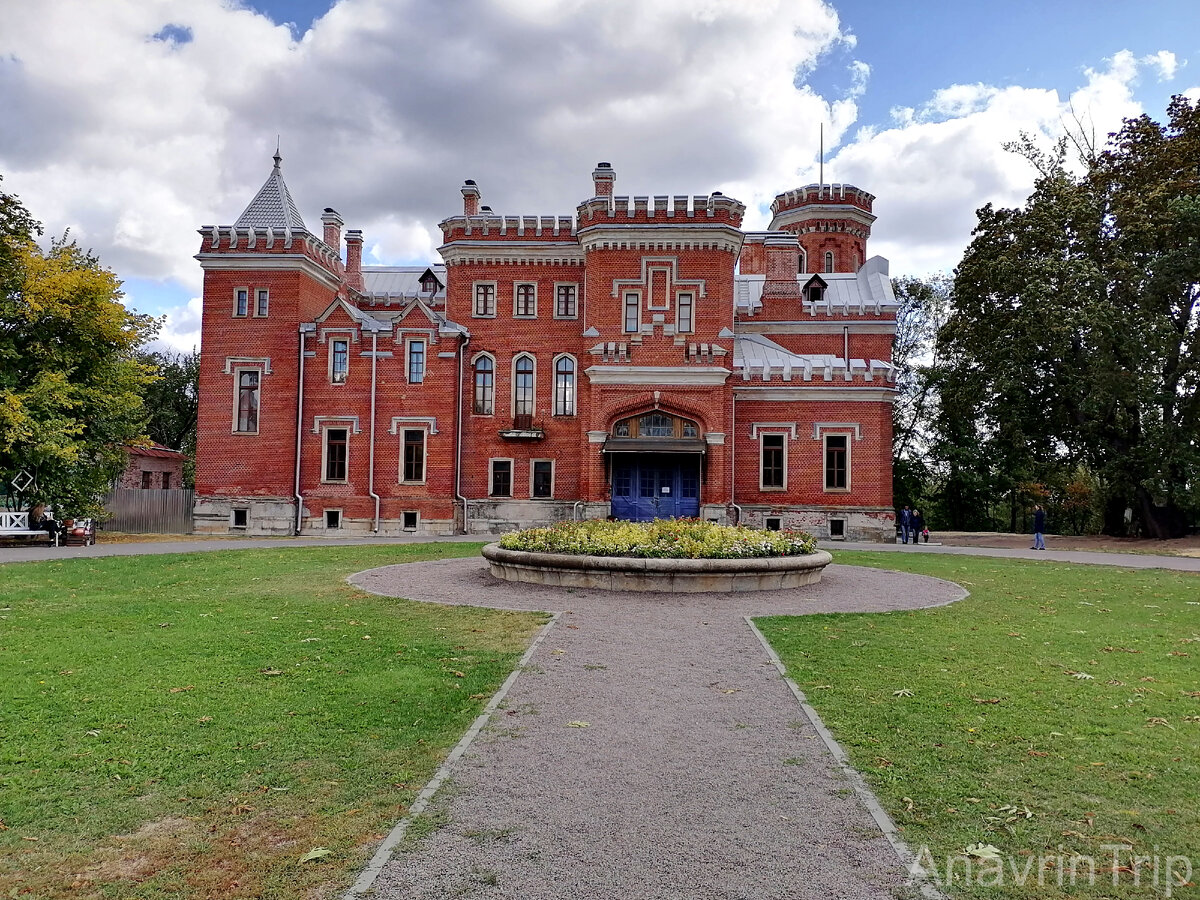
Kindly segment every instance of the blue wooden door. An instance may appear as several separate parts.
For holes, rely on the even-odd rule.
[[[623,454],[614,459],[612,481],[612,513],[615,518],[637,521],[647,521],[657,518],[694,517],[699,516],[699,457],[649,454],[639,455]]]

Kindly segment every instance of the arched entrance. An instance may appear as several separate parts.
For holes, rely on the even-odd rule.
[[[611,462],[611,511],[614,518],[645,522],[656,518],[699,517],[701,468],[705,446],[697,422],[656,410],[621,420],[615,423],[603,447]]]

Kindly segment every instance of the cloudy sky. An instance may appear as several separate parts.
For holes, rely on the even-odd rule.
[[[1141,111],[1161,119],[1171,93],[1200,98],[1200,2],[1193,0],[477,0],[0,0],[0,176],[54,235],[67,229],[124,279],[129,305],[167,318],[163,339],[186,349],[198,342],[201,278],[196,227],[232,223],[268,174],[279,135],[286,179],[310,227],[320,231],[320,209],[332,205],[366,235],[370,263],[424,263],[436,258],[437,221],[461,209],[458,189],[465,177],[478,180],[486,203],[505,214],[568,214],[591,192],[590,171],[599,159],[614,163],[618,194],[699,194],[721,189],[748,204],[748,227],[765,228],[774,194],[818,179],[818,124],[825,123],[825,180],[854,183],[878,195],[872,252],[891,258],[893,275],[951,271],[965,246],[979,205],[1019,203],[1031,187],[1032,171],[1001,145],[1026,130],[1049,142],[1075,120],[1101,138]]]

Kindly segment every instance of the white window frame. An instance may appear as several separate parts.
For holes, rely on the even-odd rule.
[[[513,283],[513,318],[520,319],[536,319],[538,314],[538,286],[536,282],[524,281]],[[532,312],[528,312],[522,313],[518,312],[518,299],[521,288],[530,288],[532,296]]]
[[[321,484],[345,484],[349,483],[350,459],[350,441],[353,431],[349,424],[328,424],[321,427],[322,460],[321,465]],[[340,479],[331,479],[327,477],[328,471],[328,462],[329,434],[330,430],[343,430],[346,434],[345,477]]]
[[[338,385],[347,383],[348,379],[351,341],[350,337],[340,338],[331,336],[329,340],[328,359],[328,379],[330,384]],[[335,369],[336,347],[337,343],[345,343],[345,349],[346,368],[341,379],[337,378]]]
[[[556,469],[555,460],[551,458],[538,458],[529,460],[529,495],[530,499],[539,500],[553,500],[555,497],[555,491]],[[550,467],[550,491],[548,496],[544,497],[539,497],[535,495],[535,480],[534,475],[536,463],[549,463]]]
[[[409,532],[416,532],[420,530],[421,520],[420,510],[402,510],[400,522],[402,531]],[[409,514],[415,515],[415,524],[411,527],[404,525],[404,516]]]
[[[269,314],[269,308],[270,292],[268,288],[256,288],[254,292],[253,303],[253,317],[267,317]]]
[[[824,274],[834,273],[835,269],[835,255],[833,251],[829,250],[824,253]]]
[[[494,355],[487,352],[480,352],[471,359],[471,407],[472,415],[494,417],[497,385],[497,363]],[[483,358],[487,358],[492,364],[491,396],[489,403],[489,411],[484,413],[476,412],[477,389],[476,374],[476,363]]]
[[[517,395],[518,387],[516,370],[518,361],[522,358],[529,358],[533,364],[530,415],[537,415],[537,394],[538,366],[536,356],[530,352],[521,352],[513,357],[510,367],[510,415],[515,417],[517,413]]]
[[[554,286],[553,309],[553,319],[574,320],[578,318],[580,299],[580,285],[576,282],[555,282]],[[559,291],[565,288],[570,288],[573,292],[572,306],[573,312],[570,314],[560,314],[559,309]]]
[[[248,530],[250,522],[250,507],[239,506],[230,508],[230,522],[229,526],[230,530],[244,531]],[[245,523],[240,525],[236,524],[237,513],[244,513]]]
[[[232,318],[248,318],[251,307],[252,297],[252,290],[247,286],[239,286],[234,289],[233,295]],[[239,295],[243,292],[245,292],[246,312],[239,312]]]
[[[397,429],[399,436],[399,456],[398,483],[407,485],[426,484],[428,479],[429,455],[429,426],[409,426],[402,423]],[[406,461],[405,456],[406,443],[405,434],[410,431],[422,433],[422,478],[418,480],[410,480],[405,478]]]
[[[844,431],[822,431],[822,448],[821,465],[823,492],[828,493],[850,493],[852,488],[852,433]],[[832,437],[841,437],[845,439],[846,466],[846,487],[829,487],[827,462],[828,450],[828,439]]]
[[[786,491],[788,486],[788,465],[789,449],[788,445],[789,433],[785,431],[759,431],[758,437],[759,449],[759,491],[774,492]],[[782,470],[783,482],[781,486],[766,485],[763,478],[763,472],[765,457],[765,439],[769,436],[782,438],[783,446]]]
[[[497,302],[498,288],[498,282],[494,280],[481,280],[472,282],[471,304],[472,308],[471,317],[476,318],[496,318],[498,301]],[[480,313],[478,310],[478,291],[480,287],[491,287],[491,313]]]
[[[799,274],[808,274],[808,254],[802,246],[799,251]]]
[[[405,372],[406,382],[410,384],[423,384],[428,371],[429,353],[429,341],[423,337],[405,339]],[[412,380],[412,346],[419,343],[422,347],[422,368],[419,379]]]
[[[552,409],[554,416],[565,417],[572,417],[577,414],[578,406],[579,364],[575,357],[568,353],[561,353],[553,358],[553,386]],[[558,371],[558,363],[564,359],[569,359],[573,367],[571,375],[572,381],[569,409],[559,412]],[[535,394],[536,392],[536,368],[535,370]]]
[[[676,333],[683,334],[695,333],[695,292],[691,291],[681,291],[676,293]],[[686,329],[681,321],[682,315],[682,311],[685,305],[681,300],[685,297],[689,299],[686,305],[688,312],[688,320]]]
[[[322,512],[322,526],[325,531],[342,531],[344,528],[345,516],[343,508],[325,508]],[[332,512],[337,513],[338,523],[336,527],[330,528],[328,524],[328,514]]]
[[[641,332],[642,318],[642,297],[640,291],[632,290],[623,291],[622,298],[622,333],[629,334],[637,334]],[[631,301],[636,302],[637,308],[637,320],[636,327],[630,331],[629,326],[629,311],[632,304]]]
[[[501,458],[490,458],[488,468],[488,497],[513,498],[515,495],[515,464],[513,458]],[[494,485],[494,477],[495,463],[508,463],[510,476],[509,493],[505,495],[491,493]]]
[[[232,433],[238,435],[257,435],[261,432],[262,416],[263,368],[256,366],[236,366],[232,368],[233,376],[233,402]],[[255,430],[239,430],[239,409],[241,376],[242,372],[253,372],[258,375],[256,425]]]

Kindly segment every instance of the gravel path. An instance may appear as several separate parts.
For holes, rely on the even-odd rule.
[[[819,585],[773,593],[667,595],[555,589],[493,580],[480,558],[388,566],[358,574],[350,581],[366,590],[423,601],[563,612],[496,713],[453,770],[453,789],[433,801],[450,822],[414,848],[396,853],[375,882],[375,896],[383,898],[585,898],[589,900],[829,898],[894,898],[902,890],[907,872],[742,616],[830,611],[885,611],[950,603],[966,595],[958,585],[926,577],[856,567],[830,566]]]

